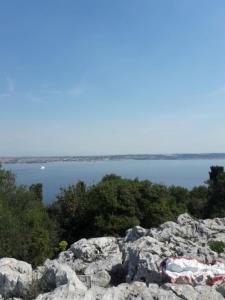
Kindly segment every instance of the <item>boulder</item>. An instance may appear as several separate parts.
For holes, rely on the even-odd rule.
[[[44,264],[44,268],[42,270],[42,275],[39,281],[40,281],[40,286],[42,290],[51,290],[67,284],[74,287],[76,290],[85,291],[87,290],[87,288],[78,278],[76,274],[69,266],[65,264],[61,264],[56,260],[47,260]]]
[[[105,287],[110,285],[110,283],[115,281],[115,277],[121,276],[118,274],[122,272],[122,253],[116,238],[112,237],[100,237],[102,238],[82,239],[75,243],[71,245],[70,249],[59,256],[58,260],[60,263],[64,263],[68,265],[79,275],[84,276],[82,275],[88,276],[91,280],[91,285],[96,285],[101,287]]]
[[[11,258],[4,258],[0,259],[0,294],[3,298],[18,297],[26,297],[29,292],[30,289],[32,284],[32,269],[31,265],[25,262],[21,261]]]
[[[145,229],[140,226],[136,226],[132,228],[127,230],[126,233],[124,240],[126,242],[132,242],[142,237],[147,235],[148,231],[148,230]]]
[[[126,280],[129,283],[133,281],[142,281],[148,283],[146,284],[153,283],[161,283],[160,267],[162,259],[165,255],[166,249],[164,249],[164,244],[149,236],[144,236],[133,242],[128,245],[126,250],[126,255],[124,264],[127,271]],[[166,254],[171,254],[170,252]]]
[[[47,293],[41,294],[37,297],[38,300],[63,299],[77,299],[80,297],[84,296],[85,292],[86,292],[87,288],[78,278],[76,274],[68,265],[64,264],[59,264],[57,260],[47,260],[44,265],[44,269],[41,269],[42,275],[39,282],[40,286],[40,290],[44,291],[48,291]]]

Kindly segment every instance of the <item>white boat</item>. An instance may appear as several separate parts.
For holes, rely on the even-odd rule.
[[[40,169],[43,170],[45,169],[45,166],[41,166]]]

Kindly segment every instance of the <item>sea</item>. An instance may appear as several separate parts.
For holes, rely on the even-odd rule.
[[[225,166],[225,159],[207,159],[173,160],[137,160],[104,160],[94,161],[52,162],[41,164],[37,163],[21,164],[4,164],[5,169],[10,170],[16,174],[16,180],[17,184],[30,185],[34,183],[43,183],[43,197],[45,203],[49,203],[55,200],[60,189],[60,187],[66,187],[71,184],[76,184],[80,179],[88,185],[96,184],[104,175],[113,173],[123,177],[132,179],[137,178],[141,180],[147,179],[153,182],[168,185],[177,185],[185,187],[189,189],[193,188],[194,186],[203,185],[208,178],[210,167],[214,165]]]

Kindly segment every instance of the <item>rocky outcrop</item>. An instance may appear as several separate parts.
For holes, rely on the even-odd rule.
[[[71,247],[69,251],[73,253],[72,257],[75,259],[72,265],[72,267],[77,274],[88,276],[91,278],[91,284],[96,285],[102,287],[106,287],[113,283],[116,279],[120,270],[122,269],[122,256],[117,239],[112,237],[104,237],[100,238],[95,238],[87,240],[83,239],[71,245]],[[68,264],[71,266],[71,261],[64,260],[64,252],[59,256],[59,260]]]
[[[31,265],[25,262],[19,261],[15,259],[11,258],[3,258],[1,259],[0,260],[0,295],[5,298],[9,298],[13,296],[16,297],[22,297],[26,298],[29,293],[29,291],[31,287],[32,281],[32,269]]]
[[[209,248],[208,243],[211,240],[225,241],[225,218],[218,218],[210,220],[195,220],[186,214],[178,216],[177,222],[166,222],[157,228],[145,229],[138,226],[128,230],[124,238],[105,237],[88,239],[82,239],[72,245],[67,251],[63,252],[54,260],[48,260],[34,271],[29,264],[10,258],[0,259],[0,299],[27,299],[48,300],[52,299],[105,300],[140,299],[144,300],[159,299],[203,299],[225,299],[225,284],[211,286],[203,285],[173,284],[165,281],[161,271],[161,262],[169,257],[178,257],[182,256],[195,258],[206,264],[215,260],[225,261],[225,253],[218,254]]]

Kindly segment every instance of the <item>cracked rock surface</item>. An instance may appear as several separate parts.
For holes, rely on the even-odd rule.
[[[21,299],[28,300],[33,299],[42,300],[59,299],[116,300],[133,299],[142,300],[179,299],[204,300],[209,299],[216,300],[225,298],[225,283],[213,286],[202,285],[174,284],[169,283],[162,277],[160,265],[165,258],[172,256],[178,257],[182,256],[196,258],[208,263],[216,259],[225,262],[225,253],[218,254],[209,248],[208,243],[211,240],[225,241],[225,218],[219,218],[204,220],[194,220],[187,214],[183,214],[178,217],[177,222],[166,222],[157,228],[145,229],[138,226],[127,230],[125,238],[104,237],[87,239],[82,239],[72,244],[68,250],[61,253],[55,260],[46,260],[43,265],[33,271],[30,264],[11,258],[0,258],[0,299]]]

